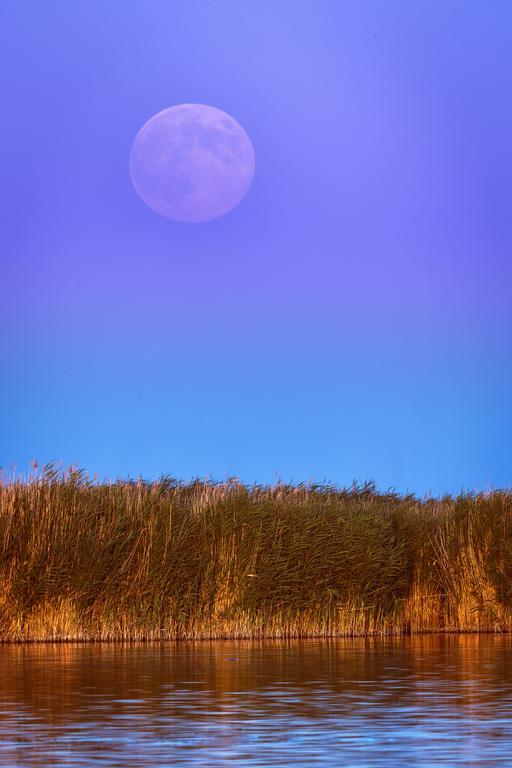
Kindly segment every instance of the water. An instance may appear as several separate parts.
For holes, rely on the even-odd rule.
[[[0,766],[209,766],[239,765],[256,766],[433,766],[437,765],[512,766],[512,636],[432,636],[400,639],[268,642],[232,642],[132,645],[24,645],[0,647]]]

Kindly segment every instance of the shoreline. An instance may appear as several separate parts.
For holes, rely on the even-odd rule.
[[[256,636],[252,637],[244,636],[210,636],[172,637],[95,637],[85,638],[57,637],[9,639],[0,638],[0,646],[16,646],[27,645],[31,646],[52,645],[115,645],[119,646],[130,645],[184,645],[188,643],[212,644],[223,643],[254,643],[327,641],[350,640],[396,640],[443,636],[448,637],[465,636],[484,637],[512,637],[512,628],[504,629],[447,629],[418,630],[412,633],[398,632],[364,634],[310,635]]]

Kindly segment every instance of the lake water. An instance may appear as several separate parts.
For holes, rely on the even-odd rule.
[[[269,766],[430,766],[445,765],[512,766],[512,636],[441,636],[394,639],[362,639],[331,641],[203,642],[175,644],[121,645],[0,645],[0,766],[222,766],[226,765]]]

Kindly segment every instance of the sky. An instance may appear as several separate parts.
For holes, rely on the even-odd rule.
[[[504,0],[147,0],[2,0],[0,7],[1,166],[0,295],[0,467],[25,472],[32,460],[78,466],[101,478],[239,478],[243,483],[326,482],[342,486],[373,479],[378,488],[423,495],[512,487],[512,397],[512,4]],[[221,108],[241,124],[253,143],[257,167],[251,189],[240,205],[222,218],[197,224],[176,222],[154,213],[135,193],[128,171],[129,150],[139,129],[154,113],[184,102]]]

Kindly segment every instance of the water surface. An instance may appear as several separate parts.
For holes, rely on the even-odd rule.
[[[0,766],[220,766],[229,765],[348,766],[453,765],[512,766],[512,636],[441,636],[408,638],[326,641],[208,642],[136,645],[5,645],[0,647]]]

